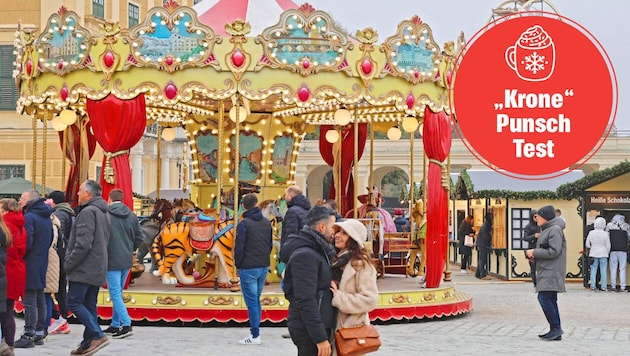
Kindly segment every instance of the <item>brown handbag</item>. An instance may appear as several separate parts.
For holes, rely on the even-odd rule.
[[[363,326],[343,328],[338,329],[335,333],[335,345],[338,356],[347,356],[360,355],[376,351],[381,347],[380,335],[373,325],[363,325]]]

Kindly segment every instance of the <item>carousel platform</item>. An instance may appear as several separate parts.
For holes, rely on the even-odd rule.
[[[227,289],[189,288],[161,284],[160,279],[146,272],[122,293],[131,318],[135,321],[196,322],[244,322],[248,320],[246,306],[241,292],[231,292]],[[419,278],[406,278],[402,275],[386,275],[386,278],[378,280],[380,298],[378,307],[369,314],[372,320],[395,322],[455,316],[469,312],[473,307],[472,297],[468,294],[456,291],[453,284],[444,282],[441,287],[432,289],[422,288]],[[262,321],[281,323],[286,321],[289,304],[281,290],[278,282],[265,286],[261,299],[262,305]],[[99,316],[104,319],[110,319],[112,314],[112,304],[106,289],[102,289],[99,294],[98,305]]]

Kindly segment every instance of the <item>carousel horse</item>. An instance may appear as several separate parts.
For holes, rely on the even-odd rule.
[[[281,228],[280,224],[282,220],[279,201],[268,199],[270,200],[265,200],[258,204],[264,217],[270,220],[272,227],[273,234],[272,245],[272,250],[270,254],[270,266],[267,277],[267,282],[280,282],[282,278],[281,275],[283,269],[279,264],[279,255],[281,236],[280,237]]]
[[[144,219],[140,220],[140,223],[144,236],[143,242],[137,250],[137,257],[141,264],[145,257],[151,250],[152,243],[162,227],[173,221],[172,210],[173,206],[171,202],[165,199],[158,199],[154,204],[153,210],[148,219]],[[157,270],[157,264],[151,252],[150,256],[151,260],[151,265],[150,272]]]
[[[414,277],[419,276],[424,277],[424,273],[426,262],[426,239],[425,241],[426,233],[426,221],[424,212],[423,201],[417,201],[414,206],[411,212],[411,217],[414,221],[415,230],[410,233],[414,234],[412,238],[412,247],[409,254],[409,258],[406,271],[408,275]]]
[[[221,216],[221,220],[231,219],[234,215],[234,206],[235,202],[234,187],[233,187],[227,191],[222,191],[221,196],[220,203],[222,212]],[[241,197],[246,194],[251,193],[260,193],[260,186],[241,181],[239,181],[238,188],[239,186],[239,192],[237,198],[239,202]],[[213,203],[213,206],[216,206],[216,203]],[[222,214],[225,212],[225,215]]]
[[[191,220],[184,215],[184,221],[170,223],[165,226],[155,238],[152,247],[154,257],[158,264],[158,269],[152,273],[157,276],[162,276],[162,284],[176,284],[200,286],[211,286],[218,282],[218,286],[235,288],[236,282],[235,277],[235,266],[233,254],[235,239],[234,225],[231,220],[219,222],[213,217],[214,211],[208,211],[207,214],[194,213],[190,215],[198,215]],[[213,258],[206,262],[205,274],[188,273],[187,265],[196,261],[195,254],[211,254]],[[219,268],[212,265],[211,261],[218,259]]]
[[[382,260],[384,255],[383,248],[384,250],[384,233],[395,232],[397,231],[390,213],[380,207],[382,200],[382,194],[375,189],[377,188],[369,189],[368,187],[368,194],[359,195],[357,198],[362,204],[357,210],[357,217],[361,219],[374,219],[379,225],[374,227],[378,229],[378,237],[379,247],[378,256],[379,260]],[[353,215],[353,211],[351,210],[346,213],[345,218],[351,218]]]

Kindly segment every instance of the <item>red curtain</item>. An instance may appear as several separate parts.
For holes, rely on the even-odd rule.
[[[355,200],[354,193],[354,180],[352,173],[354,162],[354,129],[353,125],[348,125],[341,130],[340,138],[341,142],[341,183],[342,201],[338,202],[339,208],[339,213],[343,215],[348,211],[353,209]],[[325,136],[327,131],[331,129],[335,129],[334,126],[328,125],[320,125],[319,149],[323,159],[329,166],[334,167],[336,157],[333,151],[333,144],[326,141]],[[358,158],[361,159],[365,146],[367,135],[367,124],[358,124]],[[333,184],[330,189],[329,198],[334,199],[337,187]]]
[[[452,140],[451,122],[450,117],[443,112],[433,113],[426,105],[424,117],[423,140],[424,149],[429,161],[428,169],[427,202],[426,261],[426,288],[434,288],[439,287],[446,260],[446,250],[448,242],[448,187],[444,184],[450,184],[450,178],[447,174],[447,164],[446,160],[450,152]]]
[[[144,133],[146,125],[146,106],[144,94],[141,94],[134,99],[126,100],[119,99],[110,94],[102,100],[96,101],[87,99],[87,110],[96,140],[103,149],[104,153],[100,183],[103,188],[103,197],[107,198],[110,191],[116,188],[122,189],[124,193],[124,203],[133,210],[132,186],[129,161],[129,150],[140,140]]]
[[[77,204],[77,197],[78,189],[81,183],[88,178],[89,161],[95,152],[96,144],[94,136],[90,131],[91,126],[89,121],[78,118],[76,122],[66,128],[66,130],[59,132],[60,144],[63,150],[64,135],[67,135],[66,152],[63,153],[70,163],[70,169],[65,190],[66,199],[74,208]],[[83,131],[81,131],[80,125],[84,125]]]

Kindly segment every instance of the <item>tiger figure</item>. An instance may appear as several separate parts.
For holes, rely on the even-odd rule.
[[[236,283],[235,274],[235,266],[233,254],[235,238],[234,224],[229,220],[218,223],[215,219],[203,214],[199,214],[203,219],[196,218],[189,222],[176,222],[166,225],[155,238],[152,247],[152,252],[159,268],[152,273],[157,276],[161,276],[163,284],[200,285],[210,280],[214,281],[215,274],[219,286],[228,287]],[[206,267],[206,274],[196,277],[187,273],[184,267],[185,263],[195,254],[206,254],[211,253],[214,257],[219,259],[219,266],[218,271],[213,271]]]

